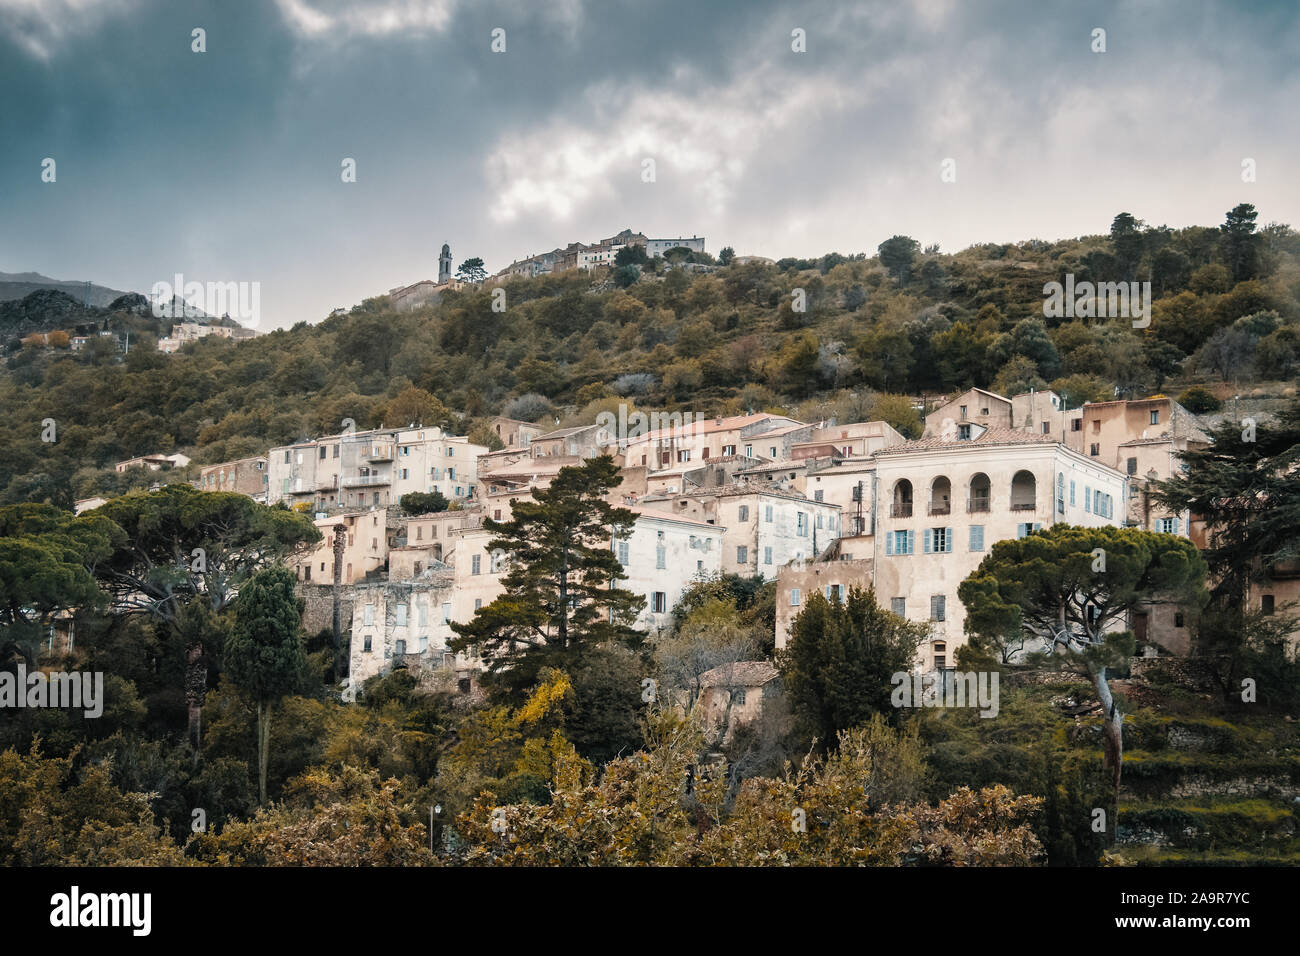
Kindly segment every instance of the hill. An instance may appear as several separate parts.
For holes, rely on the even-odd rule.
[[[915,398],[977,385],[1007,394],[1051,386],[1071,405],[1118,396],[1139,397],[1202,383],[1223,394],[1282,394],[1300,366],[1300,235],[1283,224],[1233,233],[1225,227],[1125,228],[1122,215],[1112,235],[977,246],[948,255],[898,236],[882,244],[877,256],[829,254],[816,259],[734,263],[698,273],[652,261],[644,270],[578,271],[506,281],[504,311],[494,310],[494,288],[449,292],[438,305],[398,313],[382,295],[314,325],[302,323],[243,344],[205,338],[168,357],[151,349],[143,335],[162,333],[153,317],[114,316],[135,329],[130,356],[25,348],[8,357],[0,388],[13,437],[0,469],[0,502],[47,498],[57,501],[122,490],[108,465],[142,453],[183,451],[201,465],[265,452],[269,447],[338,430],[346,417],[361,427],[420,419],[470,433],[498,413],[552,424],[593,422],[598,411],[626,400],[646,409],[714,415],[769,408],[809,419],[882,417],[911,435],[920,430]],[[1045,284],[1072,276],[1079,283],[1129,275],[1151,281],[1151,324],[1137,329],[1129,319],[1045,317]],[[59,419],[59,443],[41,443],[41,420]]]
[[[0,303],[23,298],[38,290],[55,290],[63,292],[82,304],[97,307],[106,307],[122,296],[124,292],[84,281],[54,279],[35,272],[10,273],[0,272]]]

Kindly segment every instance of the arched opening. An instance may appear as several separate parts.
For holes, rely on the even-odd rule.
[[[1030,471],[1021,470],[1016,473],[1011,484],[1011,511],[1036,511],[1036,479]]]
[[[931,486],[929,507],[927,512],[931,515],[947,515],[951,513],[951,485],[949,479],[945,476],[940,476],[934,480]]]
[[[891,509],[891,517],[900,518],[912,517],[913,509],[913,491],[911,482],[906,479],[901,479],[894,485]]]
[[[433,557],[435,561],[441,561],[443,552],[442,547],[440,543],[433,546]]]
[[[990,508],[990,497],[991,483],[987,475],[983,473],[977,473],[970,479],[967,512],[972,513],[988,512]]]

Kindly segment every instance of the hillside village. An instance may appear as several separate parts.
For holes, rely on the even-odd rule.
[[[655,240],[632,230],[520,260],[491,276],[472,258],[453,277],[450,244],[442,245],[437,276],[308,323],[251,338],[230,324],[160,323],[143,313],[87,315],[131,333],[131,346],[27,340],[11,350],[3,386],[16,420],[11,460],[0,463],[1,521],[33,543],[65,533],[92,537],[59,554],[82,591],[35,594],[15,619],[11,655],[40,669],[81,661],[113,674],[121,708],[84,743],[124,793],[154,792],[148,850],[165,860],[276,860],[259,839],[299,841],[294,827],[321,817],[301,787],[364,770],[367,806],[384,775],[406,837],[385,861],[503,861],[491,814],[550,814],[616,797],[585,791],[571,803],[567,780],[640,773],[645,752],[725,785],[718,811],[663,789],[678,836],[649,857],[614,840],[582,858],[751,861],[766,852],[749,793],[796,784],[780,768],[807,752],[818,775],[839,772],[819,746],[898,764],[900,777],[873,798],[913,806],[910,827],[974,793],[1007,827],[963,836],[971,862],[993,838],[1002,861],[1098,863],[1112,853],[1151,863],[1293,859],[1294,731],[1280,716],[1293,698],[1300,568],[1285,537],[1294,410],[1296,238],[1288,226],[1268,226],[1255,268],[1233,277],[1221,263],[1231,249],[1195,228],[1172,234],[1187,261],[1168,265],[1148,330],[1119,319],[1052,321],[1039,294],[1062,270],[1105,275],[1123,244],[1115,236],[939,253],[897,236],[866,255],[777,260],[705,251],[703,238]],[[515,609],[522,565],[499,542],[513,519],[592,467],[612,469],[600,502],[631,517],[593,542],[636,610],[623,637],[563,655],[511,685],[512,644],[482,622]],[[1049,548],[1075,534],[1191,571],[1176,597],[1144,577],[1136,599],[1087,596],[1069,622],[1025,621],[1003,636],[980,595],[1013,577],[1007,545]],[[269,704],[278,743],[255,745],[244,655],[227,642],[261,625],[241,609],[268,580],[295,606],[290,638],[312,676]],[[1269,528],[1251,491],[1201,494],[1204,509],[1167,505],[1166,483],[1227,468],[1215,450],[1248,457],[1259,426],[1284,529]],[[192,836],[177,809],[200,799],[218,810],[222,834]],[[542,828],[518,846],[525,859],[561,860],[565,842]],[[1205,612],[1206,588],[1231,596],[1243,597],[1225,633]],[[954,703],[969,678],[1003,679],[979,712]],[[1269,702],[1259,713],[1232,700],[1243,666]],[[38,762],[70,758],[80,733],[63,726]],[[1116,818],[1097,832],[1079,808],[1116,800]],[[6,741],[30,750],[37,725],[18,721]],[[910,703],[890,701],[889,674],[906,676]],[[243,549],[203,566],[232,533]],[[449,808],[446,823],[423,819],[433,801]],[[914,862],[906,840],[881,859]],[[139,747],[159,747],[160,763],[139,764]],[[1107,652],[1105,667],[1060,667]],[[1249,774],[1224,755],[1250,754]]]
[[[622,480],[609,501],[636,510],[636,527],[628,539],[612,542],[632,587],[647,600],[639,628],[660,632],[691,582],[725,573],[777,582],[775,648],[783,648],[804,594],[845,595],[851,587],[872,587],[898,616],[927,624],[931,634],[916,663],[924,672],[952,670],[966,635],[956,588],[980,563],[993,543],[1059,524],[1139,528],[1206,544],[1203,522],[1193,513],[1171,513],[1152,499],[1153,484],[1173,478],[1183,451],[1209,446],[1200,418],[1169,397],[1090,403],[1068,410],[1050,389],[1005,397],[973,387],[930,410],[921,439],[909,441],[885,421],[804,423],[787,416],[758,413],[692,422],[622,439],[606,424],[557,429],[498,416],[489,425],[508,444],[496,451],[433,427],[365,429],[269,449],[266,455],[204,466],[195,485],[202,490],[236,492],[312,514],[323,541],[290,565],[308,602],[307,629],[321,627],[336,584],[350,613],[350,674],[354,685],[399,666],[415,669],[451,668],[470,681],[483,661],[448,651],[452,622],[464,622],[500,595],[502,568],[482,519],[509,521],[513,502],[547,486],[561,469],[607,453],[619,464]],[[1189,653],[1188,608],[1155,602],[1126,621],[1148,656]],[[1268,586],[1253,585],[1251,605],[1269,611],[1300,599],[1300,567],[1284,566]],[[450,504],[442,513],[410,514],[401,505],[404,496],[436,493]],[[141,459],[118,465],[158,467],[159,461]],[[98,506],[104,499],[88,499],[77,510]]]

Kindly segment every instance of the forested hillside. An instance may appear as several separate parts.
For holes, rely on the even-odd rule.
[[[436,422],[487,441],[483,419],[498,412],[529,420],[589,421],[612,400],[710,414],[777,408],[806,418],[882,416],[910,435],[920,430],[914,398],[977,384],[1007,394],[1051,385],[1070,403],[1180,392],[1193,382],[1282,393],[1300,361],[1300,235],[1284,224],[1257,227],[1254,207],[1241,205],[1221,224],[1184,228],[1150,227],[1125,212],[1116,217],[1109,234],[1062,240],[978,245],[951,255],[896,235],[870,256],[830,253],[816,260],[738,261],[725,249],[714,272],[631,267],[511,280],[504,284],[505,310],[494,312],[491,286],[447,294],[438,306],[399,314],[380,296],[314,325],[304,323],[240,344],[207,338],[169,356],[157,352],[145,331],[126,356],[109,351],[10,346],[0,396],[7,413],[6,453],[0,461],[0,503],[44,499],[61,504],[151,478],[112,473],[111,462],[144,453],[185,451],[200,465],[263,452],[270,446],[338,430],[344,417],[364,426]],[[1130,318],[1044,318],[1044,285],[1070,275],[1075,282],[1149,281],[1154,302],[1150,327],[1135,329]],[[57,422],[57,442],[42,441],[44,419]]]

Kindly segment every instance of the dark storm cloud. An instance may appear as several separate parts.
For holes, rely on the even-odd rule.
[[[1236,201],[1255,201],[1263,221],[1298,219],[1294,166],[1297,18],[1291,5],[1098,4],[978,3],[581,2],[486,4],[458,0],[188,4],[127,0],[0,0],[0,271],[33,270],[143,290],[178,271],[198,279],[260,281],[265,325],[318,319],[330,309],[435,273],[436,249],[449,240],[457,259],[481,254],[495,270],[513,258],[578,239],[588,242],[627,226],[665,235],[705,233],[710,245],[776,256],[866,250],[897,231],[953,249],[969,243],[1102,232],[1121,208],[1155,223],[1217,222]],[[1258,160],[1259,182],[1243,185],[1238,171],[1245,156]],[[58,161],[58,183],[39,181],[43,157]],[[356,159],[358,183],[340,182],[340,161]],[[190,52],[192,28],[207,30],[207,53]],[[507,53],[490,52],[490,32],[507,29]],[[1107,30],[1107,53],[1089,50],[1094,27]],[[957,183],[940,183],[939,163],[956,161]],[[807,31],[807,54],[790,51],[795,27]],[[640,181],[645,158],[656,160],[656,182]]]

